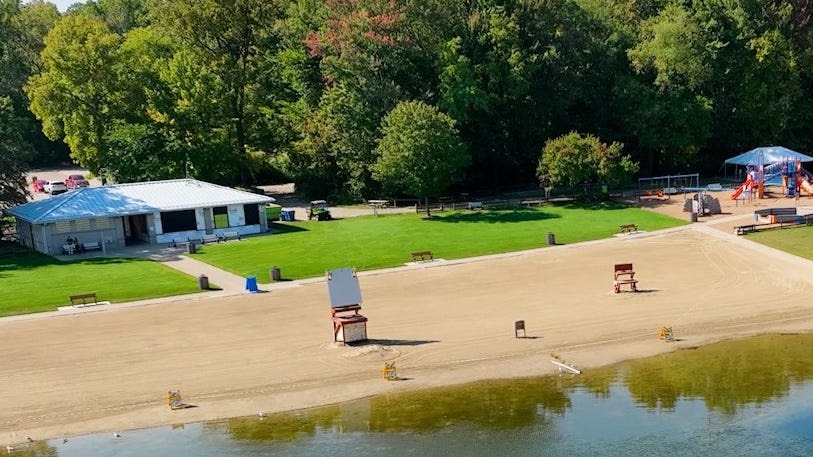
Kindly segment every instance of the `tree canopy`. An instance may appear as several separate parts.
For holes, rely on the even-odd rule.
[[[378,158],[373,168],[373,176],[384,184],[385,189],[427,199],[441,195],[455,182],[460,180],[462,171],[471,161],[467,149],[460,139],[453,118],[422,102],[408,101],[399,104],[385,116],[382,125],[382,137],[378,142],[376,150]],[[430,206],[426,205],[428,216]]]
[[[453,120],[459,141],[466,145],[470,159],[460,173],[460,187],[482,190],[533,182],[541,151],[549,140],[576,131],[622,145],[631,162],[641,163],[641,174],[697,172],[716,173],[724,157],[761,145],[778,144],[808,152],[813,148],[813,47],[810,8],[801,0],[666,1],[592,0],[477,0],[460,2],[435,0],[88,0],[61,14],[45,1],[0,0],[0,96],[9,97],[23,142],[32,144],[34,160],[58,158],[58,148],[43,136],[65,144],[75,162],[117,181],[193,176],[229,185],[290,178],[308,196],[344,199],[376,197],[389,185],[376,171],[388,116],[403,103],[420,102]]]

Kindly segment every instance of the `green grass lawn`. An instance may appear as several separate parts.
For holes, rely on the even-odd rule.
[[[783,251],[808,259],[813,260],[813,227],[797,227],[799,228],[766,230],[748,234],[746,235],[749,239],[776,249]]]
[[[198,292],[197,279],[149,260],[111,258],[103,259],[91,259],[61,262],[52,257],[18,248],[3,246],[0,257],[0,316],[49,311],[55,311],[57,306],[69,304],[69,295],[96,292],[100,301],[123,302],[158,297]]]
[[[567,244],[610,237],[618,232],[620,224],[636,223],[640,230],[649,231],[682,225],[687,222],[640,209],[617,206],[590,208],[571,206],[545,206],[540,208],[516,208],[496,211],[452,212],[436,213],[430,221],[417,214],[357,217],[324,222],[308,221],[271,225],[278,233],[267,236],[252,237],[242,241],[201,247],[195,258],[242,276],[256,276],[261,283],[270,281],[268,268],[279,265],[284,279],[296,279],[321,276],[328,269],[350,266],[363,270],[397,266],[409,261],[411,252],[431,250],[436,258],[451,259],[536,248],[545,246],[547,232],[554,233],[557,243]]]

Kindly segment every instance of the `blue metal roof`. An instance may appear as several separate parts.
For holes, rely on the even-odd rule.
[[[804,162],[808,162],[813,161],[813,157],[792,150],[781,146],[773,146],[769,147],[762,147],[756,148],[729,159],[725,160],[725,163],[731,163],[741,165],[765,165],[780,162],[786,160],[790,160],[794,161],[798,159]]]
[[[37,224],[51,223],[61,221],[106,217],[114,217],[149,213],[241,204],[265,204],[275,201],[273,198],[192,179],[180,179],[178,180],[158,181],[82,188],[42,200],[34,201],[8,209],[6,212],[20,219]]]

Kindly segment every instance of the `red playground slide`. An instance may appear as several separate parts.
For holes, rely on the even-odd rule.
[[[745,182],[734,191],[731,196],[731,200],[735,200],[741,195],[743,191],[751,187],[752,187],[753,183],[752,179],[749,177]]]

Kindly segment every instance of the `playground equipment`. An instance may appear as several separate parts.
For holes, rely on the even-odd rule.
[[[638,183],[638,195],[640,200],[643,197],[663,197],[670,198],[670,195],[677,194],[685,191],[685,189],[699,188],[699,173],[693,174],[658,176],[657,177],[639,178]]]
[[[714,197],[705,191],[702,191],[685,200],[684,201],[683,212],[692,212],[700,216],[719,214],[722,212],[721,204],[718,199]]]
[[[311,201],[308,210],[308,219],[311,220],[315,218],[320,221],[332,220],[332,215],[328,208],[326,200],[315,200]]]
[[[327,282],[331,307],[331,319],[333,326],[333,334],[334,342],[350,343],[367,340],[366,324],[367,318],[360,314],[362,300],[359,283],[355,269],[351,268],[333,269],[325,274]]]
[[[620,293],[622,285],[628,285],[632,292],[637,292],[637,284],[638,280],[634,279],[635,272],[631,263],[624,264],[615,264],[614,269],[614,293]]]
[[[813,196],[813,176],[802,167],[802,161],[813,161],[812,157],[781,147],[768,147],[766,148],[758,148],[727,160],[725,162],[745,166],[745,178],[741,185],[737,187],[731,195],[731,200],[749,200],[755,197],[760,199],[765,197],[765,186],[770,185],[781,186],[783,194],[788,197],[799,197],[802,190]]]

